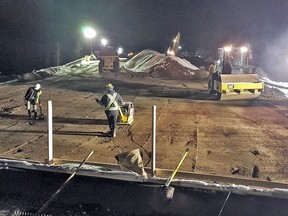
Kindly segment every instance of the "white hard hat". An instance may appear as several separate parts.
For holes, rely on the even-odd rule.
[[[38,82],[35,87],[35,90],[39,90],[41,87],[41,86]]]

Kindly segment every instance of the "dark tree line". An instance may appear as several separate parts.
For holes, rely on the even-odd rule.
[[[181,35],[180,45],[189,52],[196,53],[200,50],[208,51],[210,55],[214,55],[217,48],[231,43],[237,46],[249,43],[252,47],[253,55],[258,64],[266,63],[264,52],[271,54],[266,48],[281,37],[287,29],[288,16],[286,16],[288,5],[287,0],[275,0],[275,4],[270,0],[216,0],[147,0],[143,1],[129,0],[27,0],[0,0],[0,73],[5,74],[18,74],[66,63],[89,54],[90,46],[89,41],[83,37],[80,26],[91,25],[97,30],[96,40],[92,42],[96,51],[101,37],[107,37],[110,45],[121,46],[127,51],[131,50],[135,52],[148,48],[165,53],[171,44],[171,40],[179,31]],[[280,44],[278,48],[285,51]]]
[[[70,23],[63,20],[59,14],[63,13],[63,8],[54,6],[55,1],[42,1],[32,0],[26,1],[11,0],[7,1],[0,1],[0,33],[1,37],[0,42],[0,69],[1,75],[19,74],[48,67],[60,65],[81,57],[85,54],[83,48],[85,45],[83,41],[77,41],[77,37],[75,37],[75,32],[70,32],[69,29],[71,27]],[[62,7],[65,7],[65,1],[63,1]]]

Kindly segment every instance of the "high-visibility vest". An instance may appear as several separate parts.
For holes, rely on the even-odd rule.
[[[116,92],[112,95],[110,94],[107,94],[107,96],[110,100],[108,104],[106,105],[105,109],[111,111],[120,109],[119,108],[119,106],[116,100],[117,93]],[[114,106],[111,105],[114,104]]]
[[[36,103],[40,103],[40,97],[42,93],[42,92],[43,91],[39,90],[36,95],[35,101]]]

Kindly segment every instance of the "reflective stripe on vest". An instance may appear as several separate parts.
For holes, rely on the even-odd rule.
[[[105,110],[112,110],[110,111],[114,110],[118,110],[119,108],[117,101],[116,103],[116,98],[117,94],[116,91],[113,95],[107,94],[107,98],[108,96],[110,100],[109,102],[105,108],[107,109]],[[116,105],[114,106],[116,107],[111,107],[112,104]]]
[[[37,92],[35,100],[37,104],[38,103],[40,102],[40,97],[42,93],[41,89],[40,91]]]

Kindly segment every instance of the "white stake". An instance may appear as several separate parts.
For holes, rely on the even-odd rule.
[[[53,163],[53,135],[52,118],[53,117],[52,110],[52,101],[48,101],[47,103],[48,111],[48,120],[47,118],[48,132],[47,130],[48,134],[48,161],[46,162],[50,163]]]
[[[154,177],[156,172],[156,107],[154,104],[152,107],[152,147],[151,170],[151,176]]]

